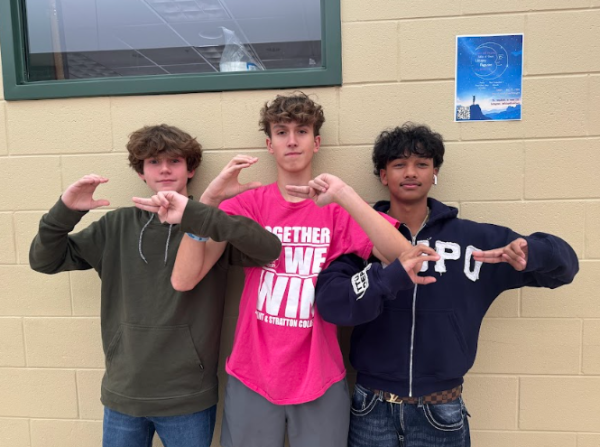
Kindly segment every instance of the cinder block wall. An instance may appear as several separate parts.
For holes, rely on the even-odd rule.
[[[466,384],[466,401],[470,412],[474,446],[600,447],[600,175],[600,0],[484,0],[374,1],[342,0],[344,87],[307,90],[325,106],[324,146],[317,157],[315,174],[328,171],[347,179],[368,202],[384,197],[384,192],[370,172],[370,145],[380,130],[409,120],[427,123],[446,137],[448,152],[434,196],[459,207],[462,217],[507,225],[524,234],[539,230],[555,233],[571,243],[581,259],[581,271],[574,284],[554,291],[528,289],[506,293],[497,300],[483,324],[478,358]],[[233,154],[249,153],[260,157],[259,164],[243,175],[245,180],[274,181],[275,166],[264,148],[264,136],[257,131],[258,110],[276,91],[258,91],[179,95],[5,102],[0,95],[0,439],[2,447],[100,446],[102,409],[98,396],[103,363],[100,340],[99,282],[93,271],[44,276],[28,269],[28,249],[39,219],[71,182],[91,171],[111,178],[96,194],[111,201],[111,207],[129,206],[131,196],[150,193],[127,165],[124,147],[128,133],[143,125],[164,122],[179,126],[197,136],[207,152],[191,191],[197,195]],[[455,34],[525,33],[523,121],[501,123],[453,123]],[[234,271],[227,303],[222,346],[223,360],[231,347],[241,275]],[[101,215],[101,211],[89,213],[82,226]]]

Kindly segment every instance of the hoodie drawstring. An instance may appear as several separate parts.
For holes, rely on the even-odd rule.
[[[143,227],[140,233],[138,247],[139,253],[142,260],[147,264],[148,264],[147,260],[144,255],[142,249],[142,241],[144,232],[155,216],[155,214],[152,214],[147,222]],[[168,251],[172,230],[173,224],[169,225],[168,237],[166,242],[164,258],[164,263],[166,266],[168,255]]]
[[[147,222],[142,229],[140,233],[139,240],[139,247],[138,245],[139,253],[141,258],[146,264],[148,263],[142,251],[142,242],[143,234],[149,224],[150,224],[154,217],[154,214],[152,214]]]

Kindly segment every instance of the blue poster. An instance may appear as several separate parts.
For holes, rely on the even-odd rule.
[[[456,66],[455,121],[494,121],[521,120],[523,51],[523,34],[512,34],[510,35],[491,35],[457,36],[456,55]]]

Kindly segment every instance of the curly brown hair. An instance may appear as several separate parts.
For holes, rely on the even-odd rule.
[[[266,102],[261,110],[259,124],[259,129],[271,137],[271,124],[280,123],[288,123],[293,121],[303,125],[312,125],[315,137],[319,135],[320,129],[325,120],[323,108],[302,92],[295,92],[287,96],[279,95],[271,102]]]
[[[129,135],[129,140],[126,147],[129,153],[128,159],[131,167],[139,174],[143,174],[144,160],[155,157],[180,157],[185,158],[188,172],[192,172],[200,165],[202,158],[202,146],[196,139],[187,133],[176,127],[163,124],[158,125],[147,126],[135,131]]]

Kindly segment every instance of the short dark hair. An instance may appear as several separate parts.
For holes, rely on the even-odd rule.
[[[194,170],[201,164],[202,156],[201,145],[197,140],[186,132],[176,127],[163,124],[160,125],[146,126],[130,134],[127,145],[129,164],[138,174],[143,174],[144,160],[155,157],[183,157],[186,161],[188,173]]]
[[[380,133],[375,142],[372,157],[374,168],[374,174],[379,177],[381,169],[385,169],[388,163],[399,158],[407,158],[413,155],[421,157],[433,159],[434,168],[440,168],[443,163],[443,158],[445,150],[442,136],[438,133],[432,131],[428,126],[406,122],[401,126],[390,130],[386,130]]]
[[[272,102],[266,102],[261,110],[259,124],[259,128],[271,138],[271,125],[279,123],[288,123],[294,121],[300,124],[312,126],[315,137],[319,135],[320,129],[325,120],[322,106],[318,104],[302,92],[294,92],[293,94],[285,96],[279,94]]]

